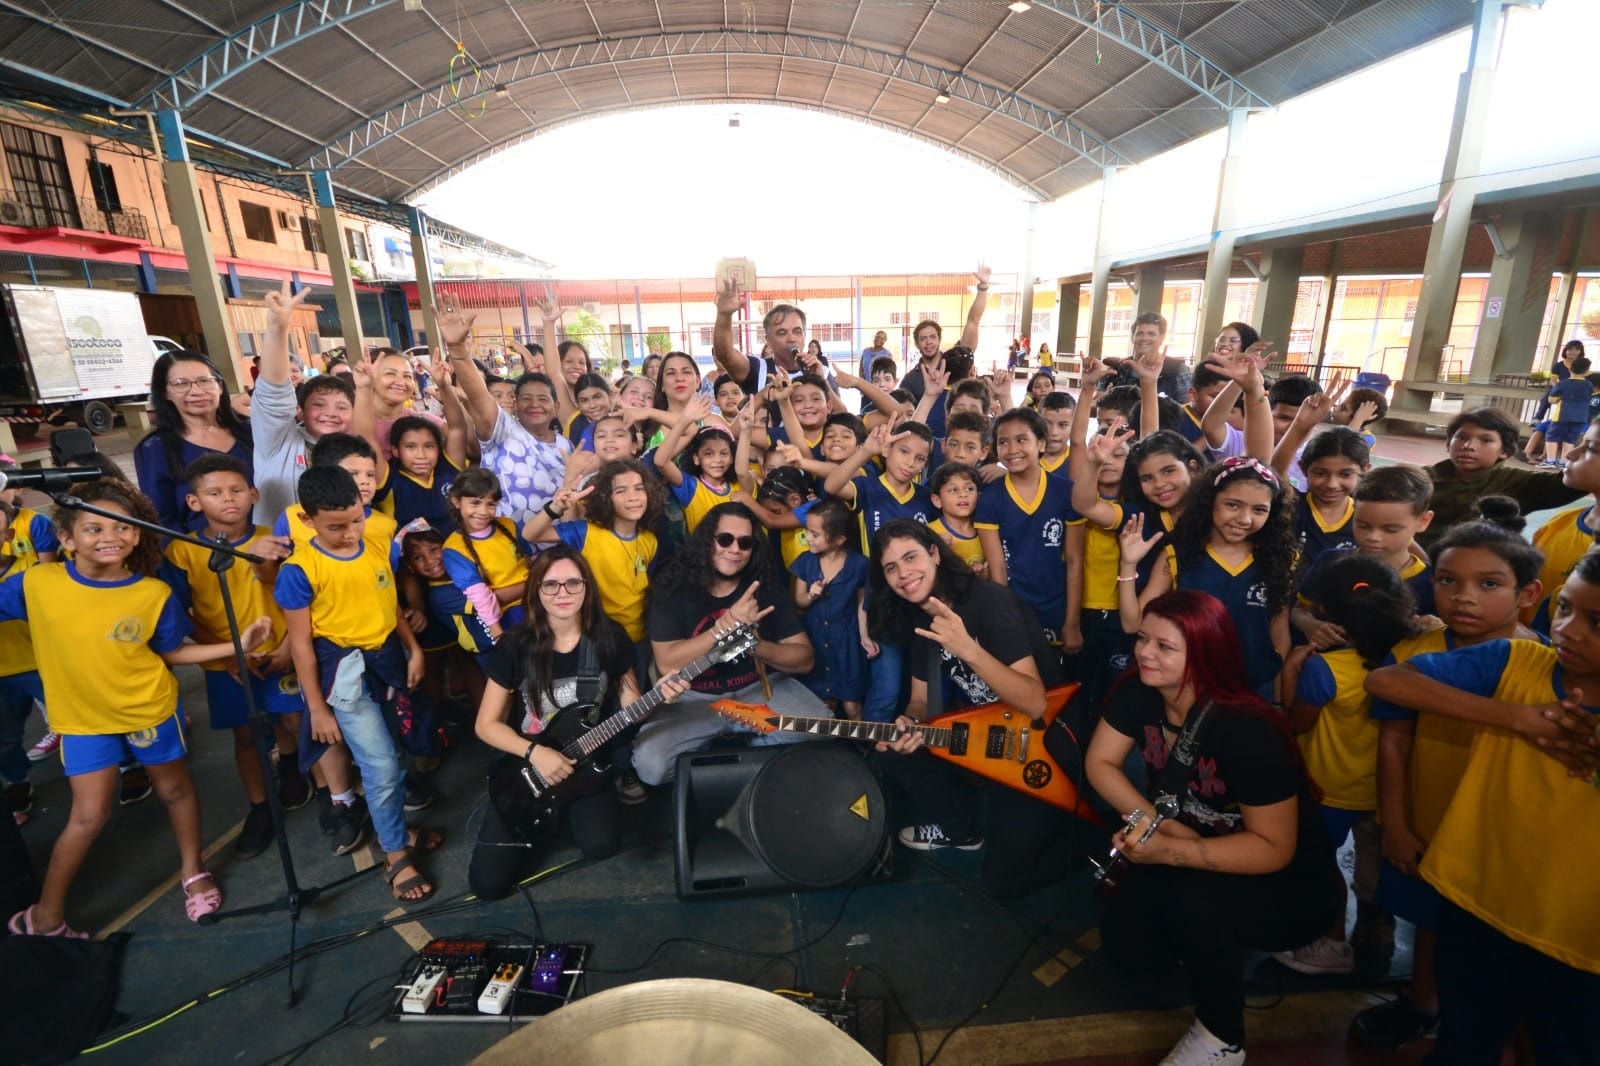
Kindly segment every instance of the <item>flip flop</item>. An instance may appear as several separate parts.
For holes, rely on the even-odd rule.
[[[33,922],[33,914],[35,906],[31,905],[24,910],[18,912],[11,917],[7,924],[9,931],[16,935],[59,937],[71,939],[89,939],[89,934],[73,930],[63,921],[61,925],[55,929],[47,932],[37,930]]]
[[[188,919],[198,923],[202,917],[213,914],[222,908],[222,894],[212,874],[205,870],[181,881],[181,888],[185,895],[185,908]],[[212,888],[193,894],[188,893],[189,886],[209,878],[214,883]]]
[[[423,903],[434,894],[435,889],[419,871],[409,855],[386,867],[384,871],[384,878],[390,884],[393,897],[403,905]],[[410,897],[405,894],[426,885],[426,890],[421,896]],[[408,871],[412,875],[401,880],[401,875]]]

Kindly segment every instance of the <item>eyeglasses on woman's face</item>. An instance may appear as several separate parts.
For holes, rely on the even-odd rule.
[[[192,378],[172,378],[168,380],[167,387],[169,391],[183,394],[194,390],[209,392],[220,388],[222,381],[219,377],[211,376]]]
[[[542,594],[548,596],[554,596],[560,593],[575,595],[583,591],[586,586],[585,580],[579,576],[562,581],[552,580],[541,581],[539,588]]]

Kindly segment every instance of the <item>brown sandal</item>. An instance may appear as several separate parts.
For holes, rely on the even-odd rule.
[[[443,834],[434,829],[420,826],[408,827],[408,849],[417,854],[427,854],[437,850],[444,842]]]
[[[402,904],[414,904],[424,902],[434,894],[435,889],[421,873],[409,855],[385,867],[384,878],[390,884],[393,897]],[[413,897],[407,894],[420,888],[426,888],[422,895]],[[401,875],[408,871],[412,875],[401,880]]]

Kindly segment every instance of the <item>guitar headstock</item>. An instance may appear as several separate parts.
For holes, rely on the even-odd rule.
[[[740,625],[719,636],[708,655],[711,660],[718,663],[725,663],[738,658],[754,649],[760,639],[754,626]]]
[[[769,705],[757,703],[748,703],[725,699],[715,701],[710,705],[718,714],[746,728],[763,733],[770,733],[777,729],[777,715]]]

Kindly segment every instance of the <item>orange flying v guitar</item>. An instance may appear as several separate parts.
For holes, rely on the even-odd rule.
[[[1046,711],[1038,722],[1000,702],[951,712],[915,726],[932,754],[1004,786],[1022,792],[1098,825],[1102,821],[1044,747],[1045,731],[1079,688],[1073,683],[1046,690]],[[859,741],[888,742],[898,733],[894,722],[871,722],[780,714],[765,704],[720,700],[711,705],[722,716],[757,732],[792,731]]]

